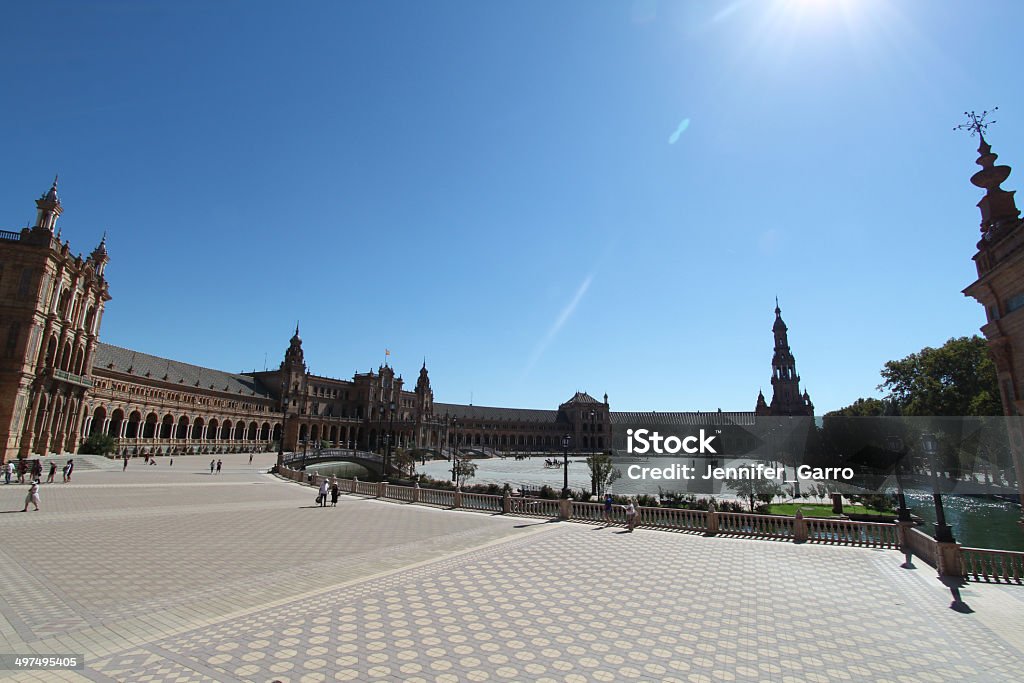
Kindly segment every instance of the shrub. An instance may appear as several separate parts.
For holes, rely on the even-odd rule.
[[[116,448],[116,442],[114,438],[106,434],[96,432],[88,437],[82,444],[79,449],[80,454],[108,455],[114,452]]]

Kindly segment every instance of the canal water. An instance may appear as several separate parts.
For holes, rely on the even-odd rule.
[[[952,529],[955,540],[965,546],[1007,550],[1024,551],[1024,528],[1018,524],[1021,514],[1020,508],[1010,502],[962,495],[943,495],[942,500],[946,520]],[[907,490],[906,495],[908,508],[927,522],[918,529],[934,537],[935,508],[931,492]]]

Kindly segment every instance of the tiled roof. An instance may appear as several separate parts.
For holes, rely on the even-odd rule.
[[[640,425],[726,425],[733,424],[747,426],[752,426],[755,422],[755,412],[672,412],[646,411],[644,412],[610,412],[610,419],[613,424]]]
[[[502,421],[554,422],[557,416],[557,410],[542,410],[463,405],[439,403],[435,402],[433,408],[435,417],[444,415],[447,411],[449,417],[460,419]]]
[[[573,404],[595,404],[599,403],[598,401],[585,392],[579,392],[578,390],[572,398],[562,404],[563,406]]]
[[[270,394],[264,386],[253,376],[244,374],[234,374],[158,357],[104,343],[98,343],[93,364],[94,370],[127,374],[131,371],[131,376],[178,384],[185,388],[198,388],[241,396],[269,398]]]

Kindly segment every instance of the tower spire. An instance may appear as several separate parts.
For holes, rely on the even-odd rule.
[[[1003,190],[999,185],[1007,179],[1011,172],[1011,167],[1006,165],[994,165],[998,155],[991,151],[991,146],[984,138],[988,126],[997,121],[985,121],[987,116],[999,108],[977,114],[973,111],[964,113],[968,120],[954,129],[970,131],[972,137],[976,134],[979,138],[978,158],[975,163],[982,168],[971,177],[972,184],[987,191],[985,195],[977,204],[982,216],[980,231],[989,239],[993,236],[992,231],[1007,223],[1014,223],[1020,215],[1020,210],[1015,206],[1014,191]]]
[[[56,175],[54,181],[50,189],[36,201],[37,211],[36,227],[53,232],[55,231],[57,218],[60,216],[63,210],[57,192],[57,183],[58,179]]]

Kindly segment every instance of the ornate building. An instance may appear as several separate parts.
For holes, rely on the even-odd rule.
[[[988,342],[995,365],[1004,412],[1008,417],[1024,415],[1024,301],[1024,225],[1014,199],[1014,191],[1003,190],[1000,185],[1010,176],[1011,168],[1005,165],[994,165],[997,157],[984,137],[984,124],[976,118],[970,127],[978,134],[980,141],[976,163],[982,168],[972,176],[971,183],[987,192],[977,205],[981,213],[981,235],[974,258],[978,279],[962,291],[965,295],[973,297],[985,308],[986,323],[980,328]],[[1013,442],[1012,453],[1017,474],[1019,491],[1024,492],[1024,448],[1019,427],[1010,431]]]
[[[762,392],[759,392],[754,415],[779,417],[784,416],[813,416],[814,407],[806,390],[801,395],[799,387],[800,378],[796,371],[794,358],[788,342],[788,329],[781,316],[781,310],[776,299],[775,320],[773,325],[774,345],[774,354],[772,360],[772,374],[771,383],[773,393],[771,403],[767,403]]]
[[[745,451],[753,446],[747,430],[754,422],[754,413],[617,413],[610,410],[607,393],[601,402],[581,390],[553,410],[519,409],[436,403],[425,361],[411,392],[388,363],[344,380],[312,374],[306,364],[298,324],[277,370],[237,374],[205,368],[99,342],[99,329],[105,303],[111,298],[103,272],[108,262],[105,238],[88,257],[74,256],[55,225],[62,212],[56,182],[37,202],[36,226],[17,232],[0,231],[0,342],[4,343],[0,366],[0,433],[3,439],[3,460],[40,454],[75,452],[87,437],[100,432],[114,438],[118,454],[211,453],[268,450],[280,443],[289,451],[313,444],[374,451],[389,442],[399,448],[444,450],[452,447],[489,454],[506,451],[560,451],[563,437],[570,436],[573,452],[611,450],[617,426],[632,424],[676,424],[690,430],[713,425],[726,443]],[[772,406],[759,399],[757,415],[806,415],[814,409],[806,393],[798,395],[798,380],[780,312],[777,307]]]

